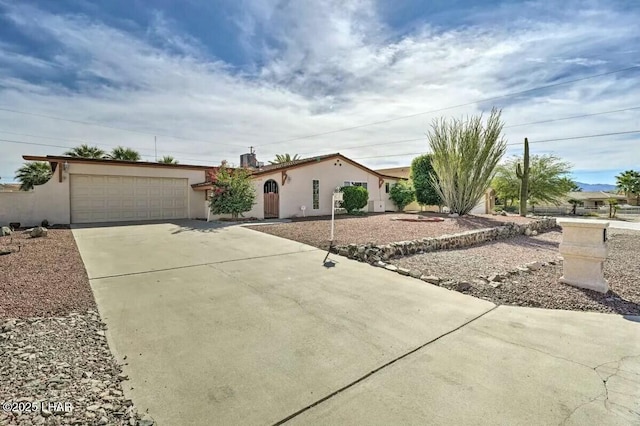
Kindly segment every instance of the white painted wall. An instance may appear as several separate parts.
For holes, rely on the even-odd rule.
[[[385,184],[380,187],[377,176],[343,161],[330,160],[287,170],[287,181],[282,185],[281,171],[277,171],[271,174],[255,177],[255,185],[257,196],[257,202],[252,211],[244,215],[263,218],[263,184],[270,179],[275,180],[279,187],[280,205],[280,218],[301,217],[303,213],[300,207],[306,205],[305,216],[311,216],[330,215],[332,193],[336,187],[342,187],[345,181],[367,182],[367,189],[369,193],[369,200],[384,200],[386,205],[386,210],[396,211],[395,205],[390,201],[389,196],[385,191]],[[318,209],[313,209],[313,180],[319,180],[320,201]],[[394,184],[395,180],[384,180]]]
[[[207,218],[203,213],[202,204],[205,198],[205,193],[201,191],[193,191],[189,185],[203,182],[205,178],[204,170],[197,170],[174,168],[141,167],[123,166],[104,164],[87,164],[71,163],[67,172],[63,173],[63,182],[59,182],[58,171],[54,172],[52,178],[45,184],[35,187],[33,191],[23,192],[0,193],[0,224],[5,225],[11,222],[19,222],[24,226],[40,224],[43,219],[47,219],[51,224],[70,224],[70,211],[69,174],[109,175],[130,176],[184,178],[188,179],[189,189],[189,218]]]
[[[68,224],[70,215],[69,194],[69,188],[68,181],[59,183],[57,171],[48,182],[42,185],[37,186],[31,191],[27,191],[0,193],[0,225],[7,225],[12,222],[19,222],[23,226],[30,226],[39,225],[45,218],[51,224]]]

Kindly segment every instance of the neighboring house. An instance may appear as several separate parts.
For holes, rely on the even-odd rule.
[[[0,192],[0,224],[19,222],[26,226],[39,224],[44,219],[53,224],[90,223],[145,220],[204,219],[210,216],[206,192],[212,188],[211,181],[218,167],[81,158],[61,156],[22,156],[27,161],[45,161],[51,164],[53,175],[47,183],[35,187],[33,191]],[[241,156],[241,164],[251,170],[257,195],[255,207],[244,215],[260,218],[284,218],[331,214],[331,195],[336,187],[359,185],[366,187],[369,193],[369,205],[364,209],[373,212],[395,211],[395,206],[389,199],[388,188],[399,179],[381,174],[339,154],[333,154],[298,160],[282,164],[264,166],[255,161],[255,154]]]
[[[386,175],[404,179],[410,179],[411,166],[405,167],[400,167],[381,169],[377,169],[376,172]],[[405,207],[403,211],[439,211],[438,206],[422,206],[415,201]]]
[[[495,191],[490,188],[487,191],[484,197],[479,201],[477,206],[469,213],[473,214],[487,214],[492,213],[495,206]],[[405,167],[400,167],[381,169],[377,169],[376,172],[386,175],[397,177],[397,178],[410,179],[411,167],[409,166],[403,166]],[[405,207],[404,211],[439,211],[439,206],[422,206],[415,201]]]
[[[617,200],[621,204],[627,203],[627,197],[622,195],[600,191],[596,191],[590,192],[587,191],[583,192],[569,192],[566,197],[566,203],[569,204],[568,200],[574,199],[582,202],[585,209],[593,209],[609,205],[608,204],[608,200],[613,199]]]
[[[46,161],[52,165],[53,176],[47,183],[37,186],[31,191],[0,193],[0,223],[19,222],[24,225],[35,225],[46,219],[50,223],[62,224],[146,220],[164,220],[206,217],[203,207],[204,195],[192,190],[191,185],[206,180],[207,171],[215,168],[207,166],[181,165],[69,157],[63,156],[22,156],[27,161]]]
[[[389,187],[400,179],[382,174],[368,168],[338,153],[312,157],[279,164],[261,165],[255,160],[255,154],[246,154],[241,157],[241,164],[251,169],[257,196],[256,203],[251,211],[243,215],[247,217],[266,218],[286,218],[308,216],[319,216],[331,214],[331,204],[332,194],[336,188],[352,185],[365,187],[369,194],[369,202],[365,210],[373,212],[396,211],[395,206],[389,197]],[[213,188],[211,182],[202,182],[191,186],[196,191],[209,191]]]

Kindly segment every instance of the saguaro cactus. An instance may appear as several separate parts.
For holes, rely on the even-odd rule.
[[[517,164],[516,171],[517,178],[520,180],[520,216],[526,216],[527,212],[528,185],[529,181],[529,145],[528,138],[525,138],[524,143],[524,165],[522,168],[520,163]]]

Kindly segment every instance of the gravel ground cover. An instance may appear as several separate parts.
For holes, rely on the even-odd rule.
[[[63,315],[73,311],[83,312],[95,306],[84,265],[75,243],[71,230],[67,229],[49,229],[47,237],[32,238],[27,234],[17,231],[10,236],[0,237],[0,248],[17,250],[11,254],[0,256],[0,317],[29,317],[47,315]]]
[[[153,425],[152,420],[148,417],[141,419],[132,403],[123,394],[123,384],[127,383],[121,369],[112,356],[104,336],[104,326],[95,310],[90,310],[82,314],[72,313],[63,317],[57,317],[4,320],[0,326],[0,357],[3,361],[0,365],[0,403],[12,402],[14,406],[4,407],[0,414],[0,425],[59,425],[66,424],[87,425]]]
[[[486,215],[451,218],[446,215],[430,214],[424,214],[424,217],[441,217],[446,219],[442,222],[427,222],[423,223],[392,220],[392,218],[415,218],[417,215],[393,213],[363,216],[351,216],[341,215],[336,217],[335,226],[335,244],[347,244],[351,243],[364,244],[371,242],[381,244],[458,233],[470,230],[495,227],[505,222],[527,223],[533,219],[516,216],[498,216]],[[307,218],[296,218],[293,222],[269,225],[247,226],[248,228],[296,241],[327,250],[330,236],[330,217],[309,217]]]
[[[640,315],[640,263],[637,256],[640,251],[640,232],[613,230],[609,231],[609,256],[604,265],[604,273],[611,290],[606,294],[576,288],[559,282],[562,272],[562,263],[559,256],[558,247],[561,240],[561,232],[553,231],[533,237],[520,236],[515,238],[488,243],[466,249],[426,253],[388,261],[397,267],[420,271],[427,276],[434,276],[441,279],[441,286],[456,290],[500,304],[504,304],[559,309],[606,312],[628,315]],[[531,262],[538,262],[540,267],[517,269]],[[500,275],[497,281],[488,281],[496,274]]]
[[[123,388],[128,382],[110,351],[105,336],[105,328],[96,309],[85,269],[70,229],[48,230],[48,237],[32,238],[19,232],[0,238],[0,248],[17,250],[11,254],[0,256],[0,390],[0,426],[11,425],[27,426],[38,425],[129,425],[152,426],[155,422],[148,416],[140,417],[131,401],[124,396]]]

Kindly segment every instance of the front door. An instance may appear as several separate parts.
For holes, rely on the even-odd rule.
[[[276,181],[272,180],[268,180],[264,185],[264,219],[273,218],[279,218],[279,199],[278,186]]]

